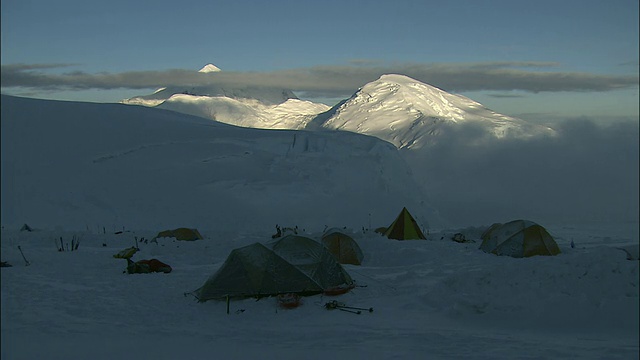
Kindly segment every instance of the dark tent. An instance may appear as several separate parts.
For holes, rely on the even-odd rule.
[[[266,244],[256,243],[232,250],[223,264],[203,285],[192,293],[202,302],[211,299],[255,297],[261,297],[292,293],[303,295],[318,294],[335,287],[352,285],[353,281],[349,275],[323,245],[311,239],[301,236],[289,235]]]

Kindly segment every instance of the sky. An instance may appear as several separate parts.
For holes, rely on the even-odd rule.
[[[5,0],[1,2],[1,93],[39,98],[101,102],[114,102],[137,95],[147,94],[163,86],[213,83],[250,86],[272,86],[291,89],[302,98],[332,105],[354,93],[360,87],[386,73],[404,74],[451,92],[463,94],[498,112],[533,120],[577,118],[620,119],[638,120],[639,27],[638,0],[497,1],[411,1],[192,1],[178,5],[173,1],[108,2]],[[202,74],[195,72],[210,62],[223,70],[218,74]]]

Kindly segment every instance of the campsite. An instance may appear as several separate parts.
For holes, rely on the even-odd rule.
[[[341,295],[307,294],[292,309],[280,305],[276,296],[225,298],[200,302],[193,294],[227,263],[234,250],[274,242],[270,230],[222,234],[200,228],[201,239],[187,241],[165,236],[150,242],[161,230],[137,231],[62,231],[2,229],[2,258],[13,266],[2,269],[2,359],[30,359],[43,356],[43,349],[59,358],[111,359],[124,353],[141,358],[171,359],[200,357],[209,355],[236,358],[275,356],[320,359],[329,356],[363,358],[414,358],[418,356],[449,359],[582,358],[630,359],[638,355],[638,259],[628,260],[625,252],[616,246],[628,245],[628,229],[610,227],[599,234],[594,227],[561,227],[549,229],[562,253],[552,256],[510,257],[487,253],[479,249],[484,226],[429,233],[426,239],[404,240],[391,239],[380,233],[334,227],[329,232],[341,232],[356,242],[362,254],[361,264],[341,264],[356,286]],[[119,251],[132,247],[140,249],[130,256],[132,260],[156,258],[172,267],[171,273],[124,274],[128,259],[114,257]],[[80,241],[76,251],[58,251],[53,241],[61,237],[65,242],[75,236]],[[327,232],[321,228],[292,236],[320,242]],[[461,233],[471,241],[460,243],[452,240],[454,233]],[[290,257],[300,252],[289,250]]]
[[[2,359],[112,359],[124,356],[153,359],[274,357],[316,359],[334,358],[529,359],[637,359],[639,352],[638,222],[631,219],[637,182],[620,177],[624,195],[591,197],[581,205],[585,194],[605,194],[592,166],[567,168],[582,182],[557,182],[555,177],[535,178],[536,186],[512,180],[529,190],[515,203],[508,194],[521,195],[520,188],[504,189],[505,182],[485,181],[481,174],[447,181],[449,173],[435,166],[425,179],[441,179],[437,191],[423,192],[416,175],[394,146],[373,137],[344,132],[245,129],[167,111],[120,105],[46,101],[2,96],[2,214],[1,253]],[[559,251],[549,255],[512,252],[512,246],[534,250],[555,248],[543,231],[528,231],[532,222],[544,227]],[[273,244],[291,235],[306,238],[300,250],[293,246],[279,255]],[[484,233],[495,224],[507,226],[486,236],[496,248],[481,249]],[[615,138],[620,149],[627,149],[615,129],[590,138]],[[524,242],[527,233],[537,236],[538,242]],[[618,169],[638,164],[632,157]],[[216,273],[230,276],[217,283]],[[600,162],[601,156],[596,146],[592,154]],[[492,186],[506,195],[495,197]],[[447,164],[446,151],[437,158]],[[484,192],[472,191],[481,184]]]

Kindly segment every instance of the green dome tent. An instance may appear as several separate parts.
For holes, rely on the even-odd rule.
[[[515,220],[504,224],[494,224],[482,234],[482,242],[480,249],[486,252],[504,256],[504,255],[519,258],[540,255],[556,255],[561,252],[557,244],[553,238],[544,227],[534,222],[526,220]]]
[[[317,294],[334,287],[351,285],[353,281],[349,275],[323,245],[309,238],[293,235],[289,235],[266,244],[256,243],[233,250],[220,268],[198,289],[193,292],[200,302],[215,299],[275,296],[279,294],[292,293],[303,295]]]

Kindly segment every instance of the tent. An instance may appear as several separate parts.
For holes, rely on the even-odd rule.
[[[480,249],[488,253],[492,253],[498,255],[504,255],[519,258],[540,255],[556,255],[561,252],[556,242],[546,229],[542,226],[534,222],[527,220],[515,220],[504,224],[494,224],[486,231],[482,234],[482,242]]]
[[[309,238],[293,235],[289,235],[266,244],[256,243],[232,250],[230,254],[221,267],[198,289],[193,292],[200,302],[213,299],[256,297],[274,296],[278,294],[291,293],[306,295],[322,293],[325,289],[352,284],[353,280],[323,245]]]
[[[197,229],[183,228],[178,228],[173,230],[167,230],[159,232],[154,238],[155,239],[165,237],[172,237],[178,240],[192,241],[194,240],[203,239],[202,235],[201,235]]]
[[[400,213],[391,225],[387,229],[384,234],[384,235],[390,239],[404,240],[417,239],[426,239],[413,217],[404,206]]]
[[[364,256],[362,250],[353,238],[341,232],[338,229],[334,228],[326,231],[321,239],[322,243],[335,257],[338,262],[342,264],[346,264],[361,265]]]
[[[29,232],[33,231],[33,227],[32,229],[28,224],[25,223],[21,228],[20,231],[29,231]]]

